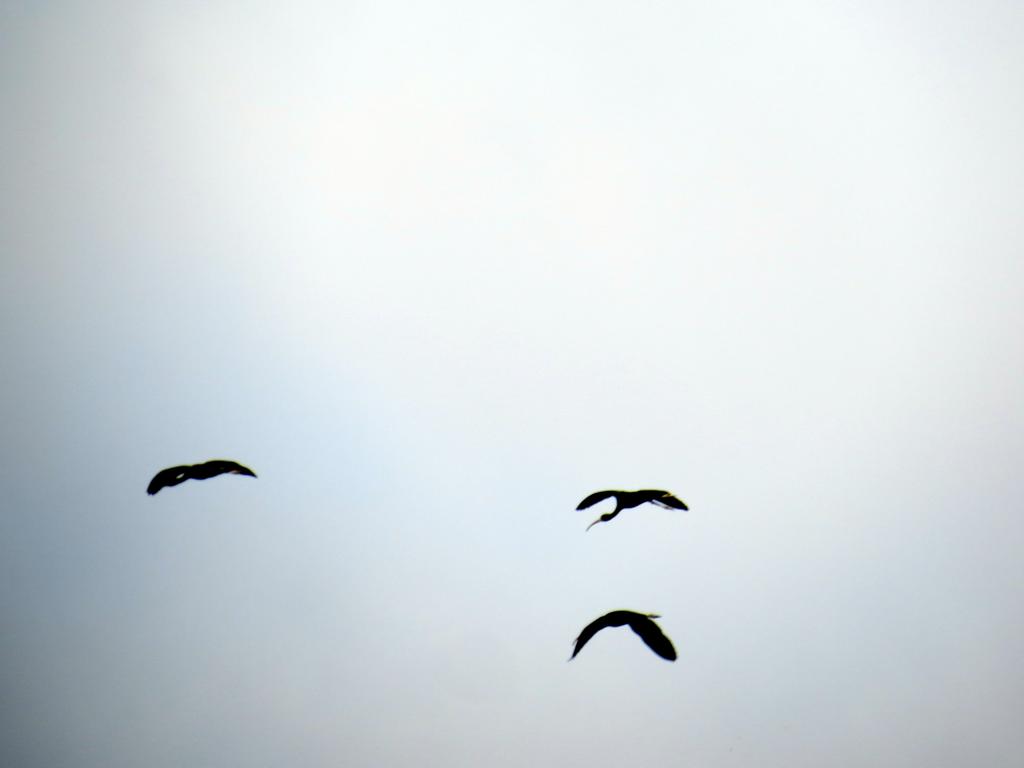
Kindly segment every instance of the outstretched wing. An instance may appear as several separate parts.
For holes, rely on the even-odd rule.
[[[675,661],[678,656],[671,642],[654,621],[649,617],[638,614],[630,623],[630,627],[646,644],[655,653],[666,660]]]
[[[578,505],[576,509],[581,510],[587,508],[608,498],[615,497],[618,492],[613,490],[606,490],[593,493],[584,498]]]
[[[650,500],[655,504],[664,508],[668,508],[684,510],[688,510],[688,506],[681,500],[671,493],[666,491],[661,491],[659,496]]]
[[[608,621],[608,615],[599,618],[593,621],[584,628],[576,639],[574,649],[571,658],[575,658],[576,656],[588,641],[599,631],[611,625]]]
[[[155,475],[150,482],[147,488],[148,495],[154,495],[163,488],[177,485],[183,482],[190,477],[189,473],[190,467],[186,465],[169,468],[162,470]]]
[[[207,479],[222,474],[230,473],[256,477],[256,474],[248,468],[234,461],[217,459],[198,464],[190,468],[190,476],[196,479]]]

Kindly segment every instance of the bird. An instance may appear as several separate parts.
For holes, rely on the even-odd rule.
[[[154,495],[163,488],[177,485],[189,479],[203,480],[227,473],[257,477],[253,471],[234,461],[219,459],[215,459],[200,464],[175,466],[162,470],[155,475],[147,487],[148,495]]]
[[[587,530],[599,522],[607,522],[619,514],[622,510],[638,506],[643,503],[650,502],[665,508],[688,510],[688,506],[670,492],[663,490],[646,489],[637,491],[609,490],[599,491],[589,495],[580,502],[576,509],[580,510],[591,506],[610,497],[616,497],[616,506],[613,511],[602,515],[588,526]]]
[[[661,617],[657,614],[644,614],[626,610],[615,610],[596,619],[585,627],[575,641],[575,646],[570,660],[576,656],[587,642],[599,631],[606,628],[627,625],[642,639],[651,650],[664,659],[675,662],[677,654],[670,640],[653,620]]]

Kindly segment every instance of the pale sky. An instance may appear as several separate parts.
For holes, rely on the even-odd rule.
[[[1023,403],[1024,6],[1017,3],[833,2],[299,2],[0,2],[0,617],[0,764],[23,768],[622,766],[1019,766],[1024,758]],[[660,660],[626,629],[603,631],[569,664],[573,638],[591,619],[617,608],[657,613],[680,658]],[[573,509],[592,490],[654,487],[676,492],[690,512],[640,507],[584,532],[599,511]],[[215,458],[237,459],[260,475],[188,482],[148,498],[144,488],[158,469]]]

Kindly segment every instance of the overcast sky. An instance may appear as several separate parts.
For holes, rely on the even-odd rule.
[[[1024,7],[1014,2],[368,2],[10,2],[0,5],[0,762],[20,768],[422,766],[1019,766],[1024,756],[1023,404]],[[592,618],[618,608],[655,613],[680,654],[675,664],[660,660],[626,629],[603,631],[569,664],[573,638]],[[643,506],[584,532],[602,508],[574,511],[583,495],[604,488],[668,488],[691,505],[688,513]],[[144,494],[159,468],[223,457],[252,466],[259,479],[229,476]]]

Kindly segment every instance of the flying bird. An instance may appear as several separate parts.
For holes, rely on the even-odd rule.
[[[643,614],[626,610],[617,610],[604,615],[587,625],[576,639],[571,659],[576,657],[585,644],[599,631],[606,628],[627,625],[642,639],[651,650],[666,660],[676,661],[677,655],[672,643],[653,620],[661,617],[656,614]]]
[[[147,489],[148,494],[153,495],[163,488],[177,485],[189,479],[203,480],[227,473],[257,477],[253,471],[233,461],[227,460],[211,460],[200,464],[176,466],[165,469],[157,473],[150,482]]]
[[[622,510],[638,506],[644,503],[650,502],[665,508],[688,510],[687,505],[671,493],[663,490],[646,489],[633,491],[615,490],[606,490],[593,493],[582,500],[576,508],[578,510],[584,509],[611,497],[616,497],[616,506],[613,511],[602,515],[588,526],[587,530],[599,522],[607,522],[619,514]]]

